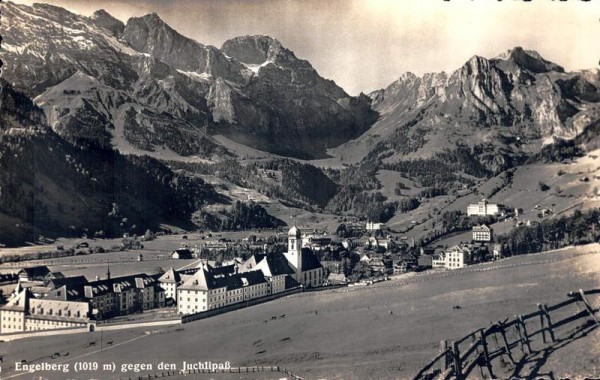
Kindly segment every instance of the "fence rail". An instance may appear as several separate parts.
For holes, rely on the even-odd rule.
[[[596,315],[598,308],[591,304],[587,296],[600,294],[600,289],[581,290],[567,293],[568,299],[553,305],[537,304],[537,310],[523,315],[516,315],[511,319],[496,322],[486,329],[482,328],[475,330],[461,338],[449,343],[446,339],[440,342],[439,354],[428,363],[414,376],[413,380],[430,379],[453,379],[462,380],[467,378],[476,368],[480,369],[482,377],[497,378],[494,374],[494,361],[500,358],[513,364],[517,364],[516,355],[523,357],[532,354],[536,351],[531,346],[541,344],[543,348],[549,343],[556,343],[559,328],[585,318],[588,325],[600,325],[600,321]],[[577,311],[574,315],[570,309],[570,314],[558,316],[556,312],[563,311],[570,305],[577,305]]]

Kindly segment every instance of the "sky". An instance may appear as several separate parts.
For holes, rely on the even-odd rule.
[[[315,0],[45,0],[36,0],[64,7],[81,15],[91,15],[96,9],[103,9],[122,20],[155,12],[178,32],[199,42],[220,47],[227,39],[242,35],[266,34],[278,39],[299,58],[307,59],[323,77],[333,80],[352,95],[385,87],[408,71],[421,75],[428,72],[455,71],[474,55],[492,58],[516,46],[537,51],[547,59],[559,64],[569,70],[598,68],[600,60],[600,0],[583,1],[579,0],[556,1],[552,0]],[[31,5],[32,0],[16,0],[15,2]]]

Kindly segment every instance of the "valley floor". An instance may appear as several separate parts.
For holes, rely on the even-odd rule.
[[[232,366],[271,365],[284,367],[305,378],[350,379],[402,379],[411,377],[436,354],[441,339],[457,339],[478,327],[487,327],[490,322],[535,310],[537,302],[552,303],[564,300],[568,291],[600,287],[600,245],[592,245],[512,258],[451,272],[440,272],[400,277],[374,286],[323,292],[305,293],[184,325],[161,329],[137,329],[89,333],[0,343],[0,354],[4,357],[3,378],[30,378],[31,374],[14,374],[14,363],[23,360],[41,362],[61,362],[94,361],[100,363],[117,363],[117,371],[113,373],[73,373],[74,378],[125,378],[145,373],[119,372],[121,363],[153,363],[155,372],[160,361],[175,363],[204,361],[221,362],[230,361]],[[545,359],[545,363],[555,374],[588,375],[598,372],[593,361],[600,353],[600,337],[597,331],[592,331],[583,344],[576,340],[571,347],[587,347],[588,353],[561,361],[561,350]],[[35,373],[51,379],[62,379],[65,375],[49,372]],[[50,359],[54,352],[62,353],[60,359]],[[460,305],[462,309],[454,310],[453,305]]]

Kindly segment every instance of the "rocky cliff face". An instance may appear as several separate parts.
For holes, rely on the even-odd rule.
[[[370,109],[370,101],[366,96],[350,97],[332,81],[321,78],[308,61],[299,59],[278,41],[267,36],[245,36],[235,38],[224,43],[221,49],[225,54],[243,63],[251,73],[249,80],[243,85],[233,85],[222,82],[209,97],[209,103],[214,105],[215,115],[230,120],[235,120],[235,126],[229,130],[231,134],[243,142],[247,139],[253,140],[259,135],[261,140],[257,147],[278,153],[293,152],[292,155],[305,158],[320,157],[325,149],[336,146],[363,133],[376,118],[376,113]]]
[[[453,73],[426,74],[420,78],[408,72],[386,88],[372,93],[373,106],[382,116],[366,135],[359,140],[340,146],[338,154],[353,148],[358,154],[351,158],[356,161],[368,156],[389,161],[431,156],[437,152],[454,150],[459,146],[466,146],[490,169],[499,170],[529,154],[537,152],[542,145],[556,138],[571,139],[580,134],[600,116],[600,103],[597,71],[566,73],[562,67],[546,60],[537,53],[518,47],[491,59],[475,56]]]
[[[194,41],[179,34],[155,14],[129,19],[125,25],[102,9],[89,18],[76,15],[58,7],[36,4],[31,7],[7,2],[2,9],[6,20],[0,27],[7,65],[3,76],[43,107],[53,128],[68,140],[103,146],[110,144],[125,152],[188,155],[217,158],[226,152],[209,135],[224,134],[236,141],[261,149],[282,154],[303,157],[323,157],[326,149],[357,137],[369,128],[376,115],[370,108],[370,99],[364,96],[353,98],[332,82],[321,78],[308,62],[297,58],[277,40],[264,36],[246,36],[227,41],[221,49]]]

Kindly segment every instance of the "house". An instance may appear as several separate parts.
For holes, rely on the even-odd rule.
[[[494,244],[493,249],[493,259],[496,260],[503,258],[503,250],[501,245],[499,244]]]
[[[186,248],[179,248],[172,253],[171,256],[174,259],[193,259],[194,255],[190,249]]]
[[[322,250],[328,247],[333,244],[333,236],[328,235],[308,234],[302,234],[302,248],[309,248],[316,251]]]
[[[45,282],[48,290],[44,298],[69,301],[80,300],[84,300],[84,292],[83,288],[88,282],[84,276],[75,276],[71,277],[68,277],[56,279],[52,279]]]
[[[171,268],[166,271],[158,278],[158,283],[161,288],[164,289],[167,304],[175,303],[177,292],[177,287],[182,283],[182,279],[180,274],[171,267]]]
[[[435,252],[435,248],[432,246],[425,246],[427,247],[422,247],[419,249],[420,253],[420,255],[433,255]]]
[[[500,213],[499,205],[490,203],[485,199],[483,199],[476,204],[469,204],[467,208],[467,216],[477,216],[496,215]]]
[[[203,249],[206,249],[210,251],[217,251],[215,252],[225,251],[229,248],[226,242],[219,240],[216,241],[206,241],[203,245]]]
[[[29,302],[29,312],[25,319],[25,331],[47,330],[72,327],[86,327],[89,320],[90,312],[90,304],[83,301],[77,301],[57,300],[44,298],[40,299],[32,298]]]
[[[8,301],[0,310],[0,333],[8,333],[21,332],[25,330],[25,315],[29,307],[29,294],[27,289],[23,289],[8,300]]]
[[[341,244],[342,244],[342,247],[347,250],[350,250],[357,246],[357,243],[354,242],[350,239],[344,239]]]
[[[378,239],[378,246],[383,248],[389,251],[395,247],[395,242],[392,238],[388,237],[386,238],[384,238]]]
[[[385,224],[383,223],[376,223],[369,221],[366,224],[366,230],[369,231],[379,231],[385,229]]]
[[[488,242],[492,241],[493,237],[493,232],[492,228],[488,227],[487,225],[483,224],[484,225],[477,226],[473,226],[472,231],[472,237],[473,241],[478,242]]]
[[[43,281],[51,272],[47,266],[36,266],[32,267],[28,267],[21,269],[18,273],[19,281]]]
[[[466,247],[462,246],[453,246],[445,252],[445,267],[448,269],[458,269],[463,268],[472,263],[472,259],[471,250]]]
[[[400,255],[400,259],[405,262],[408,266],[409,268],[412,267],[416,267],[418,263],[418,259],[417,258],[414,254],[409,252],[405,252]]]
[[[421,269],[429,269],[433,268],[433,255],[420,255],[418,259],[418,267]]]
[[[406,273],[409,269],[409,267],[407,263],[401,260],[397,260],[399,261],[396,261],[393,267],[393,273],[396,274]]]
[[[441,253],[434,254],[432,257],[432,268],[446,268],[446,256],[445,252],[439,252]]]
[[[340,284],[347,283],[348,279],[347,281],[345,274],[344,276],[344,273],[330,273],[327,280],[328,280],[328,282],[335,284]]]
[[[369,264],[369,268],[370,267],[372,272],[375,274],[380,273],[378,274],[384,275],[393,274],[394,270],[393,269],[393,263],[391,259],[378,258],[374,258]]]
[[[266,257],[266,254],[253,254],[250,258],[243,262],[239,267],[239,272],[247,272],[253,270],[258,264],[261,261]]]

